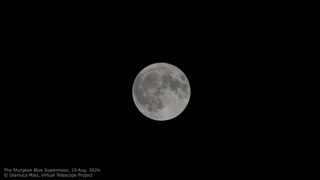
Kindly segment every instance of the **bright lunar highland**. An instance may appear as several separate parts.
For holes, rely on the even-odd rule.
[[[190,96],[191,91],[189,82],[186,76],[180,69],[173,65],[166,63],[156,63],[148,66],[141,70],[135,79],[133,84],[132,93],[135,104],[141,113],[147,117],[154,120],[161,121],[172,119],[176,117],[183,112],[189,102]]]

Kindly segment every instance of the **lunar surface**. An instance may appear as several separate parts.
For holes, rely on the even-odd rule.
[[[190,97],[190,85],[188,80],[186,76],[180,69],[173,65],[166,63],[156,63],[148,66],[141,70],[141,71],[137,76],[134,82],[132,91],[133,97],[135,104],[141,113],[147,117],[154,120],[161,121],[173,119],[183,112],[187,105],[189,101]]]

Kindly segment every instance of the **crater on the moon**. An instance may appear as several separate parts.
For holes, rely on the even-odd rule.
[[[187,105],[190,98],[190,85],[188,80],[186,76],[180,69],[173,65],[166,63],[157,63],[148,66],[141,71],[137,76],[134,82],[132,91],[133,95],[134,101],[139,110],[146,116],[152,119],[157,120],[168,120],[173,118],[177,116],[184,110]]]

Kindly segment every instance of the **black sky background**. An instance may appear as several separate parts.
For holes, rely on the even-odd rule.
[[[211,16],[204,18],[185,17],[163,22],[155,20],[138,22],[128,17],[116,19],[110,18],[103,12],[99,11],[90,18],[89,13],[66,13],[60,16],[50,16],[50,12],[43,16],[35,15],[15,17],[19,22],[13,32],[14,36],[13,43],[16,49],[12,54],[8,67],[9,73],[5,75],[10,80],[10,115],[3,127],[6,133],[5,138],[6,155],[12,164],[44,166],[79,166],[102,167],[107,171],[120,171],[131,167],[150,169],[166,166],[168,171],[177,166],[185,171],[199,167],[204,171],[212,168],[219,172],[246,167],[254,168],[255,164],[271,161],[277,147],[282,145],[281,130],[283,124],[275,114],[280,110],[281,99],[276,107],[273,94],[280,91],[269,83],[279,83],[278,75],[283,65],[278,61],[282,56],[278,54],[280,41],[275,42],[275,35],[271,27],[266,25],[268,20],[264,16],[239,15],[239,11],[234,11],[232,15],[218,10]],[[144,67],[160,61],[170,63],[180,68],[188,77],[191,87],[191,99],[183,113],[173,120],[162,122],[158,122],[148,119],[139,112],[132,99],[132,87],[135,77]]]

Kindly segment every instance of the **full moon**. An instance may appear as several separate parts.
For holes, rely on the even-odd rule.
[[[148,66],[141,70],[135,79],[133,84],[132,93],[135,104],[141,113],[147,117],[154,120],[161,121],[169,120],[174,118],[181,114],[184,110],[189,102],[190,96],[191,91],[189,82],[185,74],[177,67],[173,65],[166,63],[156,63]]]

